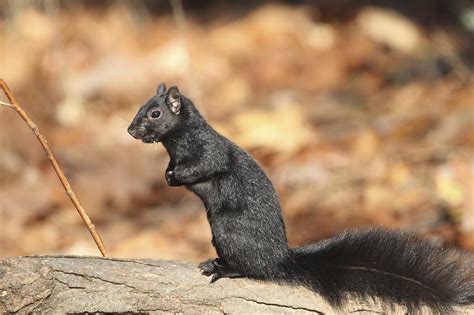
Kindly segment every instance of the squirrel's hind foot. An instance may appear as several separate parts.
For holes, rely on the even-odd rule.
[[[231,270],[227,267],[221,264],[218,259],[210,259],[206,261],[199,264],[199,268],[204,276],[212,276],[210,283],[214,283],[221,278],[239,278],[244,276],[237,272]]]
[[[225,267],[221,264],[219,262],[218,258],[214,259],[210,259],[199,264],[199,266],[198,266],[204,276],[210,276],[215,273],[218,268],[222,268]]]

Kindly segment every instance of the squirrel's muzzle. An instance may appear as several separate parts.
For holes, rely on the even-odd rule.
[[[130,135],[136,139],[138,139],[137,131],[136,127],[135,129],[132,125],[130,125],[127,130]]]
[[[147,129],[142,126],[136,126],[133,122],[128,128],[127,130],[130,135],[134,138],[138,140],[142,140],[145,143],[151,143],[156,141],[156,137],[149,133],[147,133]]]
[[[140,140],[144,137],[145,133],[145,129],[139,125],[136,124],[135,121],[131,123],[127,130],[130,135],[134,138]]]

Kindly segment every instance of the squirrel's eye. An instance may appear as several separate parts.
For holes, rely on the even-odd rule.
[[[161,115],[161,111],[159,110],[154,110],[149,113],[151,114],[149,114],[152,119],[156,119],[160,117]]]

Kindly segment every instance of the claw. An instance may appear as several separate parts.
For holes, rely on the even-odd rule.
[[[210,283],[211,284],[215,282],[221,278],[221,275],[216,273],[214,273],[211,278]]]

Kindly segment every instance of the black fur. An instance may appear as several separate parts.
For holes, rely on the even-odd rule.
[[[218,133],[206,123],[189,99],[179,93],[177,87],[172,87],[167,91],[163,83],[158,87],[157,94],[141,107],[128,130],[132,136],[145,142],[162,142],[170,157],[170,162],[166,171],[166,179],[170,186],[185,186],[201,198],[205,206],[213,237],[212,241],[219,258],[203,262],[199,267],[205,275],[212,276],[211,283],[222,277],[245,277],[304,285],[319,293],[335,306],[340,305],[348,294],[359,298],[378,297],[390,303],[401,303],[411,311],[424,304],[441,313],[449,311],[452,305],[474,303],[474,266],[472,257],[409,234],[379,230],[351,231],[316,244],[292,249],[288,247],[282,214],[277,195],[270,181],[256,161],[246,152]],[[155,118],[150,114],[154,111],[160,111],[161,117]]]

